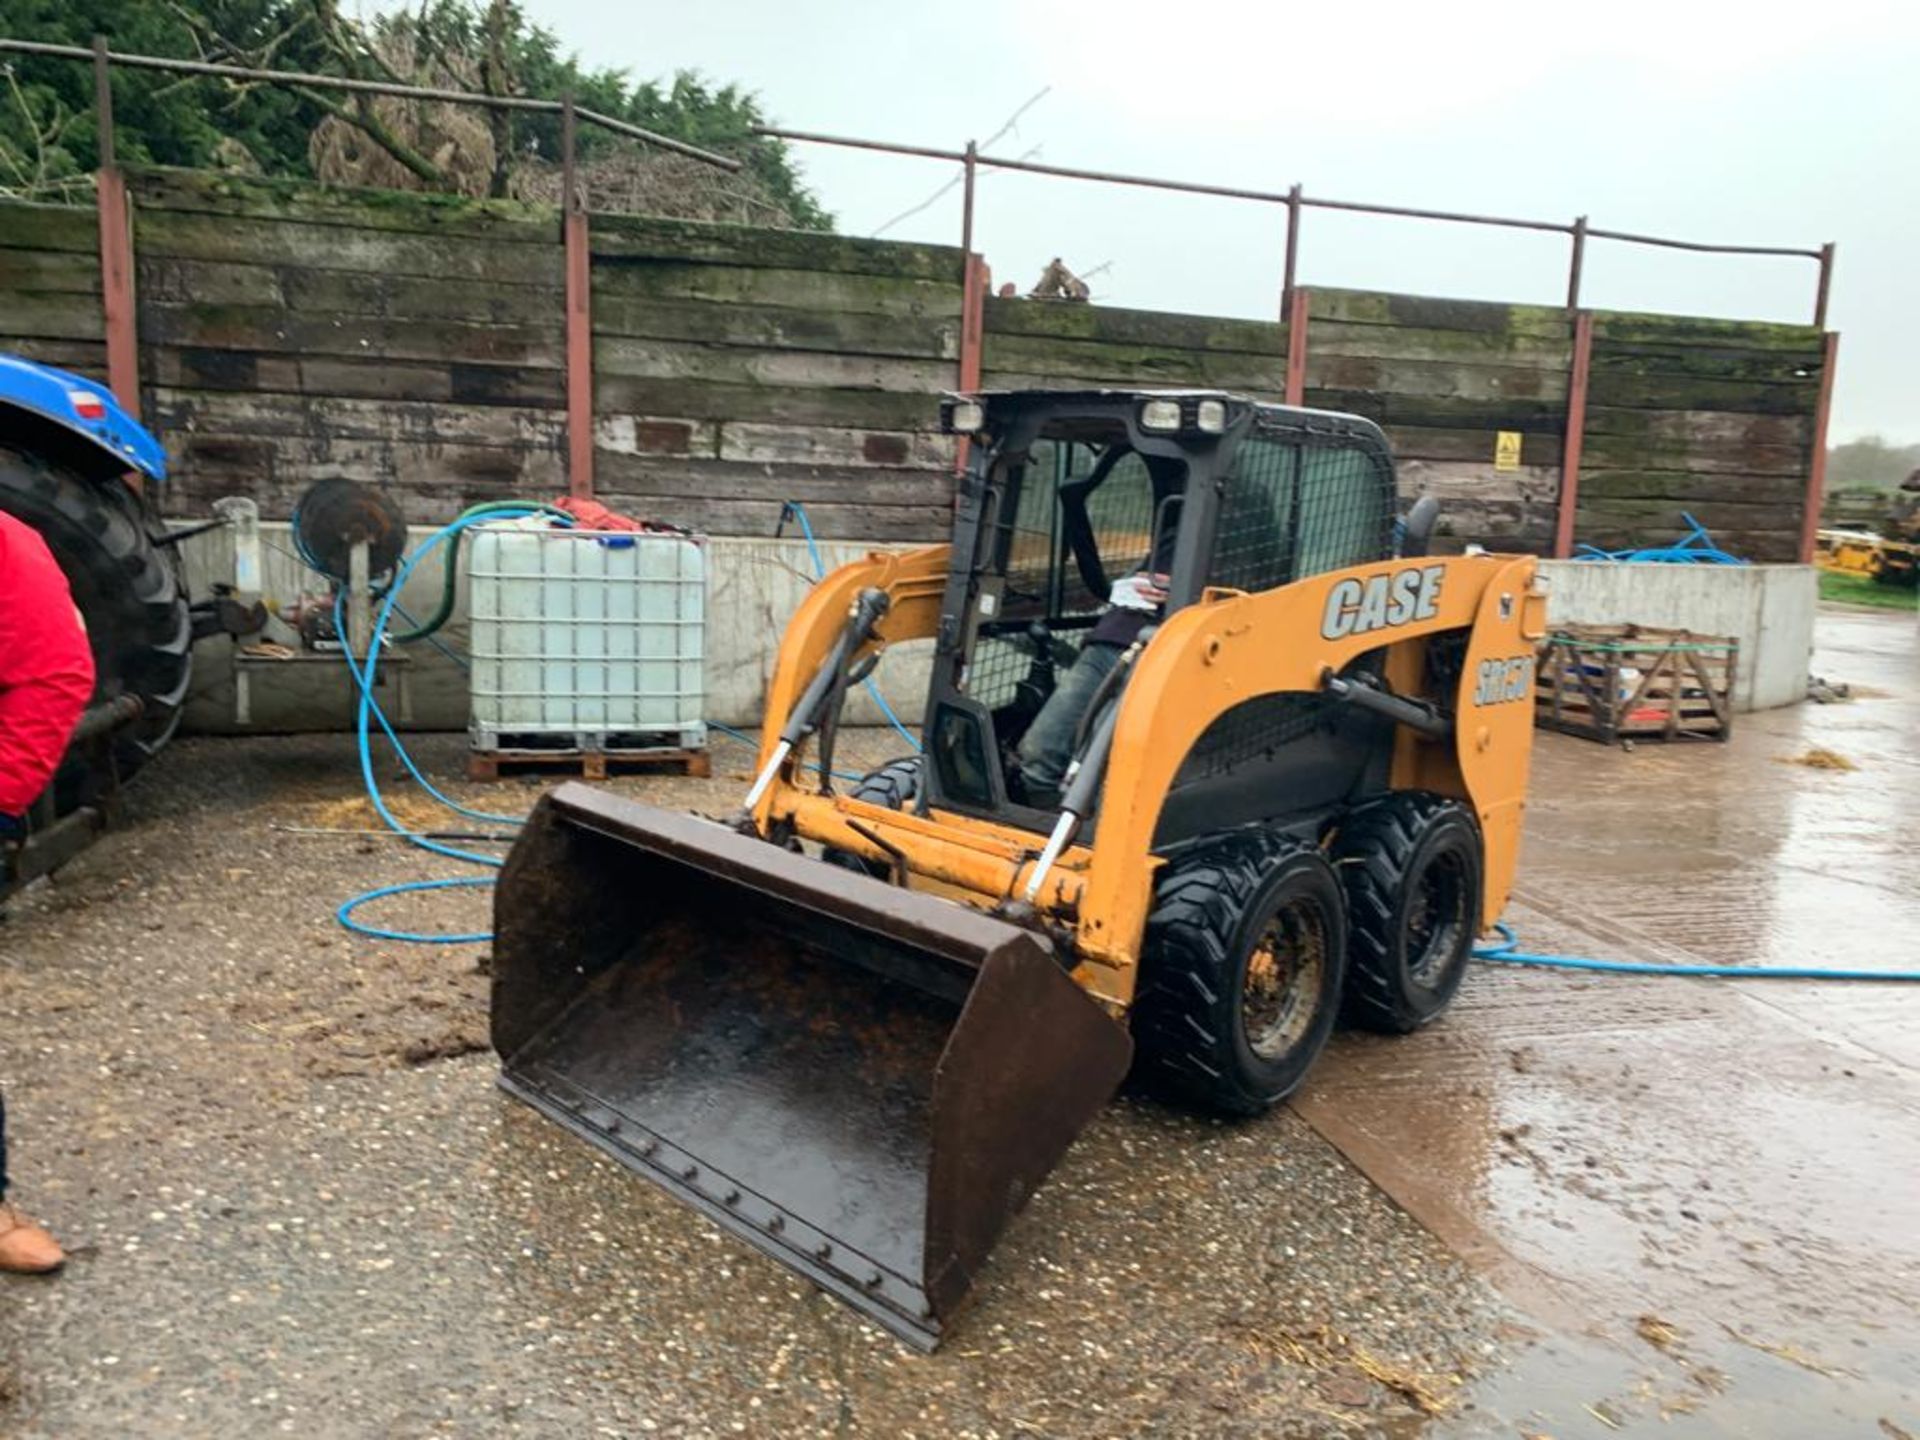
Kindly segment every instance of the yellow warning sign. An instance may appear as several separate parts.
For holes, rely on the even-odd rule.
[[[1496,435],[1494,467],[1497,471],[1511,471],[1519,469],[1521,464],[1522,436],[1521,432],[1499,431]]]

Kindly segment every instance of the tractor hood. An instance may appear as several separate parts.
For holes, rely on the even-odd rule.
[[[0,423],[9,411],[23,412],[65,430],[92,447],[98,458],[85,469],[116,474],[132,469],[155,481],[166,478],[166,454],[159,441],[122,408],[109,389],[77,374],[0,353]]]

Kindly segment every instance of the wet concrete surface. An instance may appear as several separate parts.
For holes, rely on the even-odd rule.
[[[0,924],[0,1053],[18,1198],[77,1249],[63,1277],[0,1280],[0,1435],[144,1434],[1535,1435],[1920,1434],[1918,991],[1574,976],[1482,967],[1443,1024],[1403,1041],[1342,1036],[1293,1112],[1227,1127],[1128,1095],[1102,1115],[1008,1233],[947,1349],[921,1358],[498,1092],[485,1049],[485,946],[409,947],[346,939],[330,915],[348,893],[457,868],[368,837],[295,835],[274,827],[368,825],[348,741],[316,738],[181,743],[134,789],[130,822]],[[1857,685],[1853,702],[1743,718],[1731,745],[1620,752],[1542,735],[1516,925],[1533,948],[1653,958],[1920,965],[1920,874],[1905,835],[1920,796],[1920,655],[1912,623],[1834,613],[1822,618],[1820,672]],[[747,752],[719,750],[715,781],[616,781],[662,804],[719,809],[738,793]],[[473,891],[392,901],[391,922],[466,929],[485,909]],[[518,812],[537,787],[450,785],[462,797]],[[888,758],[898,741],[866,732],[842,741],[854,769]],[[458,736],[420,745],[435,776],[459,773]],[[1853,760],[1853,772],[1784,764],[1817,743]]]
[[[1477,1434],[1499,1419],[1560,1438],[1655,1427],[1673,1436],[1920,1434],[1920,986],[1640,978],[1482,966],[1443,1025],[1401,1042],[1342,1036],[1296,1106],[1320,1131],[1554,1334],[1475,1390],[1476,1416],[1439,1428]],[[1920,970],[1920,850],[1910,839],[1920,799],[1920,647],[1914,618],[1834,610],[1821,616],[1814,672],[1852,685],[1852,700],[1740,717],[1731,742],[1612,751],[1575,738],[1539,736],[1519,891],[1510,914],[1526,949],[1661,962]],[[1798,764],[1817,748],[1856,768]]]

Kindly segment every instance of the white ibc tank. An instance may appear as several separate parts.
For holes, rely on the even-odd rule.
[[[700,540],[677,536],[574,530],[505,522],[476,527],[470,532],[471,730],[476,749],[517,749],[521,738],[570,736],[581,749],[703,748],[706,553]]]

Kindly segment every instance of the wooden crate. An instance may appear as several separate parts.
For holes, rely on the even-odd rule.
[[[1732,695],[1737,667],[1737,642],[1734,638],[1697,635],[1687,631],[1630,625],[1560,627],[1541,646],[1536,693],[1536,724],[1543,727],[1612,744],[1641,739],[1707,738],[1725,741],[1733,725]]]

